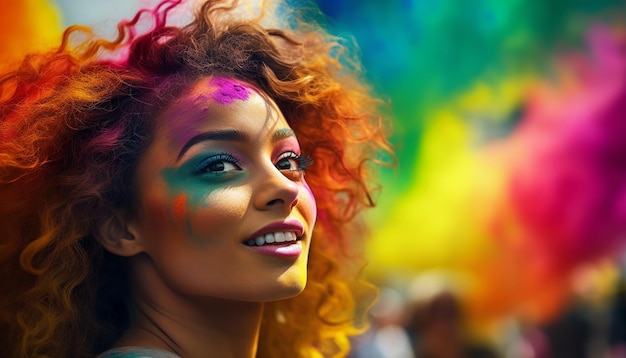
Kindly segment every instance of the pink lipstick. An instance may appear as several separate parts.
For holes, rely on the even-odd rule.
[[[304,232],[303,225],[298,220],[289,220],[291,221],[278,222],[272,223],[260,229],[243,242],[246,246],[255,251],[262,254],[287,258],[296,258],[302,254],[302,244],[300,240]]]

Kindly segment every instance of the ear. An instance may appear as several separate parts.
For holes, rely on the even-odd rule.
[[[99,232],[98,239],[101,245],[108,251],[114,254],[127,257],[134,256],[144,251],[137,238],[137,236],[129,222],[128,215],[124,212],[118,211],[111,213],[112,214],[100,223],[99,228]]]

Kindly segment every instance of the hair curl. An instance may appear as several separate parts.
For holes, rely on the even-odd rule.
[[[379,162],[379,152],[391,153],[379,113],[379,104],[359,75],[358,61],[341,42],[310,22],[298,20],[283,29],[265,29],[261,17],[248,19],[233,15],[237,1],[208,1],[200,7],[191,23],[182,27],[166,25],[167,15],[181,0],[163,0],[153,11],[142,10],[131,20],[120,23],[118,38],[110,42],[95,36],[89,28],[74,26],[66,29],[61,46],[55,51],[30,55],[15,69],[0,76],[0,326],[3,357],[89,357],[109,347],[127,325],[125,261],[103,250],[96,239],[100,225],[115,208],[131,209],[134,169],[152,134],[152,118],[200,76],[217,75],[252,83],[274,99],[298,136],[302,150],[312,156],[316,164],[307,170],[307,180],[318,202],[318,219],[310,252],[308,285],[301,296],[266,304],[258,353],[259,357],[292,356],[312,357],[345,355],[349,349],[348,336],[358,333],[364,324],[363,317],[370,300],[361,296],[372,292],[370,286],[358,277],[363,263],[357,248],[365,227],[357,215],[365,206],[372,206],[369,162]],[[147,13],[155,25],[140,35],[138,23]],[[77,44],[71,44],[77,34],[83,39]]]

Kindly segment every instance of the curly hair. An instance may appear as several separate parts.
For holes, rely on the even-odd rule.
[[[343,356],[349,351],[349,336],[360,332],[366,325],[364,317],[373,298],[371,286],[361,279],[360,270],[364,263],[358,247],[366,229],[359,212],[372,204],[372,164],[381,163],[381,153],[391,154],[380,105],[361,76],[358,59],[340,39],[330,36],[320,26],[295,15],[281,30],[262,27],[265,18],[288,16],[286,7],[264,8],[259,17],[247,18],[239,15],[236,1],[205,1],[187,26],[168,25],[168,15],[183,0],[162,0],[154,10],[141,10],[132,20],[119,23],[117,39],[110,41],[97,37],[88,27],[69,26],[57,50],[27,56],[18,67],[0,76],[0,319],[0,351],[7,357],[88,357],[107,349],[121,334],[128,324],[128,309],[126,261],[105,251],[98,243],[98,229],[113,209],[132,209],[133,180],[137,162],[150,141],[154,116],[182,93],[198,77],[212,75],[235,78],[258,87],[275,101],[298,136],[302,150],[312,156],[316,164],[307,170],[307,180],[318,202],[318,217],[309,258],[308,282],[304,292],[297,297],[265,304],[258,357],[293,356],[312,357]],[[148,15],[154,25],[142,33],[140,23]]]

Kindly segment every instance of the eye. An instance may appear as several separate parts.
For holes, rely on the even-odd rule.
[[[227,153],[222,153],[210,156],[198,164],[197,168],[197,172],[202,173],[208,173],[227,172],[237,170],[242,170],[239,164],[239,160],[233,156]]]
[[[277,169],[281,170],[296,171],[303,171],[307,169],[312,163],[312,158],[308,156],[304,155],[298,155],[293,152],[286,152],[281,155],[275,165]]]

